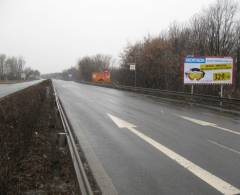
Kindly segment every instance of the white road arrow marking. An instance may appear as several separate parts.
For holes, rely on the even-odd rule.
[[[185,116],[183,116],[179,115],[179,117],[184,119],[190,121],[199,125],[206,126],[208,126],[220,129],[220,130],[232,133],[238,135],[240,135],[240,132],[229,129],[222,127],[218,126],[217,124],[204,121],[197,119],[192,118]]]
[[[136,126],[119,118],[114,116],[110,114],[108,114],[108,115],[119,128],[135,128]]]
[[[235,195],[240,193],[240,189],[237,188],[233,186],[227,182],[216,176],[205,170],[177,153],[156,141],[144,134],[140,132],[135,129],[136,127],[135,125],[130,123],[110,114],[108,114],[108,115],[119,128],[125,128],[127,129],[148,143],[173,160],[177,162],[180,165],[210,185],[223,194],[230,195]]]

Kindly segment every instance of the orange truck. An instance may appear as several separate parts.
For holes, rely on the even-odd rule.
[[[104,71],[102,72],[96,72],[92,73],[92,82],[99,82],[110,83],[111,81],[111,75],[109,71]]]

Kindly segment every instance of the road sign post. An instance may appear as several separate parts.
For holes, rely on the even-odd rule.
[[[191,95],[195,94],[194,93],[194,85],[191,85]]]
[[[136,64],[130,64],[130,71],[135,71],[134,76],[134,85],[136,89],[136,76],[137,78],[136,71]]]
[[[220,96],[222,99],[223,97],[223,85],[221,85]]]
[[[220,90],[220,98],[224,98],[223,97],[223,85],[222,83]],[[222,99],[220,101],[220,105],[222,108],[223,101],[222,103]]]

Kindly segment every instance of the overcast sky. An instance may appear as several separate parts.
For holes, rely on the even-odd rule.
[[[76,64],[78,59],[83,56],[101,53],[113,55],[116,58],[128,42],[132,43],[137,40],[141,39],[148,34],[156,35],[168,27],[170,23],[177,21],[182,22],[186,21],[197,12],[206,7],[215,0],[0,0],[0,53],[4,53],[8,55],[22,56],[27,60],[27,65],[39,70],[43,73],[54,72],[60,71]]]

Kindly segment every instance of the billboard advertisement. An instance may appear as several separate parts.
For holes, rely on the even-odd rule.
[[[92,73],[92,82],[103,82],[110,83],[111,81],[111,75],[109,71],[104,71],[102,72],[96,72]]]
[[[183,69],[184,77],[184,84],[233,84],[233,74],[234,62],[232,57],[199,57],[189,56],[184,59],[184,65]]]

